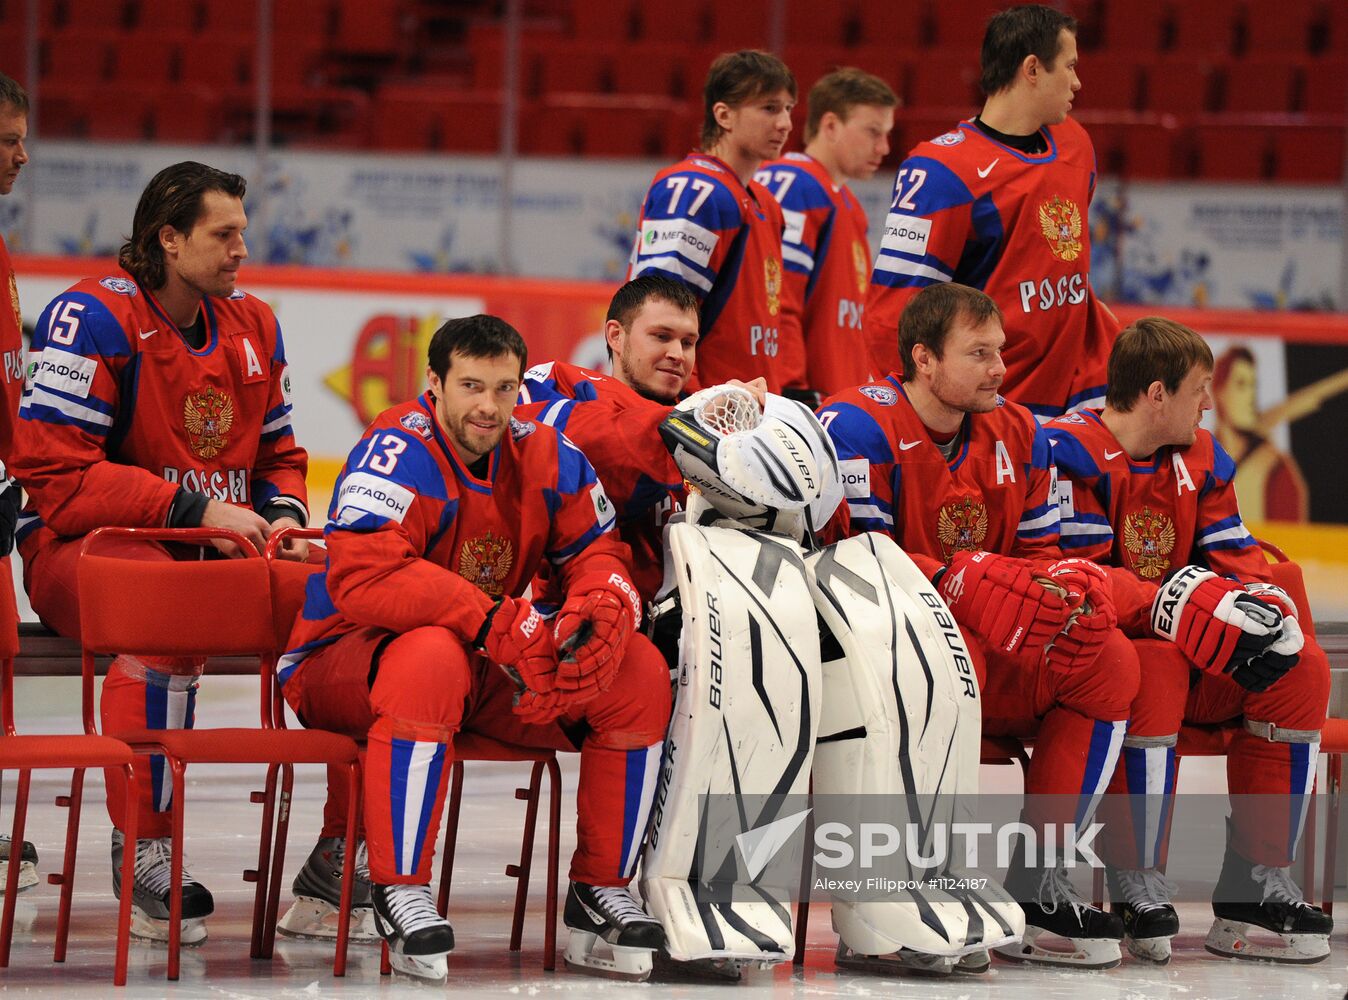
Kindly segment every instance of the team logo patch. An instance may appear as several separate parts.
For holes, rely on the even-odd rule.
[[[864,298],[868,291],[869,285],[870,269],[869,250],[862,241],[854,241],[852,247],[852,254],[857,284],[858,294]]]
[[[1075,202],[1056,196],[1038,208],[1038,218],[1042,232],[1055,258],[1067,262],[1075,261],[1083,251],[1081,214]]]
[[[767,257],[764,262],[764,274],[767,303],[767,308],[770,315],[777,315],[780,308],[780,296],[782,284],[782,265],[780,259],[773,257]]]
[[[189,393],[184,399],[183,415],[191,452],[203,459],[213,459],[229,445],[228,435],[234,420],[234,403],[229,395],[214,387],[208,387],[197,393]]]
[[[36,360],[31,368],[30,382],[35,385],[42,385],[79,398],[88,398],[97,368],[97,362],[93,359],[49,346],[42,352],[36,355]]]
[[[532,422],[522,422],[511,416],[510,423],[510,430],[513,440],[517,441],[522,439],[533,433],[536,429],[537,425]]]
[[[104,288],[115,293],[133,297],[138,294],[138,288],[134,282],[120,277],[105,277],[98,282]]]
[[[943,146],[955,146],[965,141],[965,135],[963,130],[957,129],[941,134],[930,140],[932,144]]]
[[[985,505],[970,495],[965,495],[957,500],[943,505],[937,513],[937,535],[942,548],[944,560],[948,563],[956,551],[980,551],[988,531],[988,517]]]
[[[11,271],[9,278],[9,293],[15,319],[17,329],[22,329],[22,319],[16,279],[15,274]]]
[[[432,435],[431,421],[427,415],[419,411],[413,411],[400,418],[400,424],[408,430],[418,434],[426,439],[430,439]]]
[[[888,386],[876,385],[867,385],[858,388],[862,394],[880,405],[891,406],[897,402],[898,394],[894,389]]]
[[[501,597],[504,590],[504,582],[513,564],[513,546],[508,538],[494,535],[489,531],[483,536],[468,540],[461,549],[459,559],[459,574],[490,597]]]
[[[590,492],[592,503],[594,507],[597,523],[602,527],[606,526],[614,520],[613,506],[604,489],[602,483],[596,481]]]
[[[1145,505],[1141,511],[1126,516],[1123,525],[1123,543],[1135,571],[1145,579],[1160,578],[1170,567],[1169,556],[1175,546],[1176,532],[1173,521],[1166,515]]]

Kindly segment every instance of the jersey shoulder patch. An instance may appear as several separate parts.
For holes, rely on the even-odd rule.
[[[101,278],[98,285],[114,293],[131,297],[136,296],[139,292],[138,288],[134,282],[125,278],[114,276]]]

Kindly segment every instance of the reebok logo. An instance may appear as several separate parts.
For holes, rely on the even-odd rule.
[[[996,158],[984,168],[979,168],[976,172],[980,178],[984,179],[988,176],[999,161],[1000,158]]]
[[[804,821],[811,810],[806,809],[735,836],[736,844],[745,865],[749,881],[756,880]]]

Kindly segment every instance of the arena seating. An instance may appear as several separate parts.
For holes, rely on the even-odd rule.
[[[671,158],[686,151],[687,121],[699,118],[699,90],[707,64],[721,51],[779,41],[803,88],[837,65],[858,65],[889,80],[903,99],[903,116],[950,125],[978,108],[977,49],[985,21],[1002,0],[854,0],[828,5],[782,0],[782,21],[774,25],[772,0],[658,2],[654,0],[527,0],[521,37],[519,150],[532,154]],[[1127,178],[1336,183],[1341,178],[1348,105],[1342,83],[1348,51],[1348,7],[1333,0],[1074,0],[1068,5],[1080,22],[1082,92],[1076,103],[1078,115],[1104,143],[1101,168]],[[499,148],[504,36],[497,5],[481,0],[287,0],[273,4],[273,137],[282,144],[429,151],[492,152]],[[250,139],[256,80],[256,4],[234,0],[57,0],[41,6],[39,96],[52,95],[40,127],[50,137],[238,142]],[[0,0],[0,65],[23,67],[26,0]],[[891,167],[911,145],[905,129],[894,136]],[[93,106],[71,108],[66,96],[77,87]],[[626,107],[636,127],[613,128]],[[187,110],[169,106],[185,86]],[[651,120],[660,113],[672,120],[663,130]],[[1240,142],[1240,129],[1253,128],[1248,145]]]

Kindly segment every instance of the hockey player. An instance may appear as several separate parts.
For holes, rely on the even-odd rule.
[[[0,323],[0,350],[3,354],[3,369],[0,373],[0,397],[3,401],[3,413],[0,417],[0,616],[4,617],[0,630],[7,656],[17,652],[17,611],[10,558],[22,493],[9,472],[11,448],[23,382],[23,354],[22,319],[14,270],[5,242],[0,233],[0,301]],[[29,157],[25,146],[29,103],[25,89],[10,78],[0,73],[0,196],[8,195]],[[21,850],[18,888],[23,891],[37,883],[37,851],[32,843],[25,841]],[[11,849],[9,834],[0,834],[0,892],[4,892]]]
[[[984,732],[1015,731],[1037,724],[1037,745],[1026,779],[1026,822],[1037,829],[1051,822],[1088,822],[1113,770],[1138,682],[1138,655],[1117,629],[1103,571],[1082,560],[1061,559],[1055,476],[1047,437],[1027,410],[997,395],[1003,380],[1001,312],[989,296],[960,284],[940,283],[923,289],[906,308],[898,331],[903,373],[835,395],[819,413],[837,447],[852,533],[871,530],[889,533],[938,588],[967,637],[982,687]],[[1123,927],[1118,918],[1090,906],[1077,895],[1059,862],[1035,866],[1026,859],[1014,862],[1005,886],[1026,910],[1025,944],[998,950],[1010,959],[1103,968],[1118,964]],[[1065,951],[1040,938],[1070,938]],[[1070,815],[1059,815],[1063,801],[1074,803]]]
[[[121,249],[117,274],[82,281],[53,299],[38,319],[14,447],[13,469],[30,496],[18,533],[29,597],[40,618],[62,636],[78,637],[80,619],[76,567],[84,534],[104,525],[228,528],[261,550],[274,529],[306,523],[306,455],[292,435],[285,351],[276,318],[265,304],[234,287],[245,257],[244,178],[185,161],[159,171],[140,196],[130,238]],[[109,734],[135,729],[191,728],[202,660],[140,656],[129,650],[114,659],[102,689],[102,727]],[[167,940],[170,782],[157,755],[148,770],[137,767],[139,810],[133,933]],[[183,873],[183,943],[202,941],[214,901],[205,886]],[[108,781],[108,807],[115,826],[125,810],[119,783]],[[119,894],[123,834],[113,829],[114,891]],[[172,559],[169,550],[136,544],[137,556]],[[239,555],[228,542],[218,544],[224,555]]]
[[[783,329],[801,328],[807,359],[806,384],[820,398],[871,380],[871,365],[862,331],[862,318],[872,259],[867,237],[868,223],[864,210],[846,182],[870,180],[887,154],[897,98],[884,80],[855,68],[843,68],[821,77],[808,92],[804,150],[764,164],[754,177],[781,202],[786,223],[783,235],[784,280],[788,305],[783,317]]]
[[[1109,358],[1109,393],[1104,408],[1072,414],[1047,425],[1060,475],[1064,551],[1109,565],[1122,629],[1138,639],[1143,674],[1111,792],[1133,793],[1133,808],[1109,809],[1123,821],[1107,825],[1104,847],[1115,910],[1121,914],[1135,955],[1166,962],[1178,923],[1163,868],[1175,776],[1175,747],[1181,722],[1215,723],[1244,715],[1226,758],[1232,815],[1207,948],[1219,954],[1294,962],[1318,961],[1327,955],[1332,918],[1305,902],[1289,871],[1306,815],[1329,692],[1328,660],[1311,635],[1302,640],[1297,608],[1287,593],[1272,584],[1267,561],[1242,522],[1233,486],[1234,462],[1198,421],[1212,405],[1213,354],[1201,337],[1177,322],[1148,317],[1122,331]],[[1289,803],[1270,810],[1270,795]],[[1273,932],[1276,944],[1265,943],[1261,932]]]
[[[1103,397],[1105,363],[1119,324],[1091,290],[1088,209],[1097,177],[1094,151],[1085,130],[1067,115],[1078,90],[1076,24],[1070,16],[1043,5],[1023,5],[1002,11],[990,20],[982,44],[980,84],[987,98],[980,115],[911,150],[898,171],[865,309],[865,332],[878,371],[897,370],[893,333],[903,309],[919,290],[934,283],[953,281],[985,290],[1004,311],[1007,342],[1004,353],[1008,397],[1026,406],[1042,421],[1073,408],[1099,404]]]
[[[335,487],[328,526],[327,570],[313,582],[278,672],[287,700],[306,723],[367,738],[364,813],[375,921],[401,969],[417,976],[443,979],[454,934],[435,906],[428,883],[456,732],[465,727],[517,745],[581,751],[577,839],[564,915],[572,934],[567,963],[643,977],[664,935],[626,889],[640,851],[670,708],[667,668],[652,644],[637,633],[643,614],[615,533],[613,507],[582,453],[552,428],[511,419],[527,354],[522,337],[499,318],[478,316],[448,321],[431,339],[426,394],[380,414],[352,451]],[[550,566],[561,605],[554,624],[521,594],[545,561]]]
[[[762,163],[779,155],[789,134],[797,86],[789,69],[776,57],[761,51],[747,50],[719,56],[711,66],[704,88],[705,113],[700,149],[656,175],[642,208],[628,277],[658,272],[691,287],[701,303],[700,330],[702,347],[694,375],[696,385],[713,385],[737,378],[763,377],[770,391],[805,386],[805,353],[798,331],[785,326],[782,245],[783,217],[777,201],[752,178]]]

